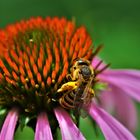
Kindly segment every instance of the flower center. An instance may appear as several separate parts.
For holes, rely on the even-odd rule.
[[[66,82],[66,76],[69,72],[71,66],[74,59],[78,57],[89,59],[92,57],[92,48],[90,48],[92,42],[84,27],[80,27],[76,29],[74,23],[62,19],[55,18],[51,19],[49,18],[43,19],[39,17],[35,19],[31,19],[27,21],[22,21],[14,25],[10,25],[5,29],[0,32],[0,67],[0,105],[7,108],[17,106],[21,108],[23,112],[34,115],[43,109],[48,111],[53,109],[54,105],[58,105],[53,100],[56,94],[57,90],[62,84]]]

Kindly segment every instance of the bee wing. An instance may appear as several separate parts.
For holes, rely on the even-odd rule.
[[[83,102],[81,102],[77,105],[73,105],[76,107],[73,109],[74,116],[77,117],[82,116],[80,117],[85,118],[89,115],[88,114],[84,109],[83,106]]]
[[[75,107],[74,110],[74,114],[75,116],[79,116],[79,115],[83,118],[87,117],[88,114],[85,110],[85,108],[89,107],[91,102],[92,95],[92,91],[94,90],[91,89],[93,80],[94,77],[92,76],[90,80],[87,84],[85,88],[84,87],[82,84],[82,77],[83,76],[79,75],[79,83],[80,83],[78,87],[76,88],[75,93],[73,105]]]
[[[93,92],[92,87],[91,89],[92,85],[93,78],[92,76],[89,82],[88,82],[85,88],[81,97],[81,98],[83,101],[87,101],[90,97],[88,99],[89,94],[94,94],[90,92],[92,92]],[[91,90],[92,90],[92,91],[91,91]]]
[[[81,77],[80,76],[79,74],[79,82],[78,80],[79,85],[75,91],[74,96],[75,94],[73,104],[74,108],[73,113],[74,111],[74,114],[76,117],[80,115],[82,114],[80,113],[82,108],[83,100],[81,100],[81,96],[83,92],[82,87],[81,89],[82,85],[82,80],[80,80]]]
[[[82,103],[83,101],[82,106],[80,112],[81,115],[84,119],[88,114],[85,110],[85,109],[90,107],[91,103],[91,100],[93,96],[94,92],[92,88],[93,78],[95,77],[91,77],[91,78],[87,85],[86,86],[86,87],[81,97]]]
[[[82,79],[81,81],[82,77],[81,75],[78,75],[79,79],[77,83],[79,83],[76,89],[75,90],[74,103],[75,107],[77,105],[75,104],[78,98],[79,100],[81,97],[81,93],[82,91],[81,92]]]
[[[82,101],[80,97],[81,102],[80,100],[79,103],[74,105],[75,106],[74,111],[74,115],[77,116],[82,116],[80,117],[85,118],[89,115],[88,114],[85,110],[84,107],[85,109],[84,104],[83,99]],[[77,101],[73,102],[76,103],[76,102]]]
[[[81,108],[80,112],[80,116],[83,118],[86,118],[88,115],[87,111],[84,110],[86,109]]]
[[[74,110],[74,114],[76,117],[80,115],[83,119],[84,118],[87,117],[88,113],[84,110],[83,106],[84,104],[84,100],[82,99],[83,93],[83,88],[84,88],[82,84],[82,80],[80,78],[81,78],[83,77],[79,75],[79,82],[80,83],[79,86],[75,91],[75,95],[73,104],[75,108],[74,108],[73,112]],[[84,91],[86,92],[85,89]]]

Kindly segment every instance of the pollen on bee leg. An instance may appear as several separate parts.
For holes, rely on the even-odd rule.
[[[77,81],[73,81],[71,82],[72,81],[68,82],[62,85],[61,88],[58,89],[57,92],[61,92],[65,90],[72,90],[76,89],[78,85],[77,86]]]

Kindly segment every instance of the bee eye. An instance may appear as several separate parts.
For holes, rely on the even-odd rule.
[[[90,77],[91,75],[91,69],[90,71],[89,67],[85,66],[83,68],[82,66],[81,72],[84,77]]]

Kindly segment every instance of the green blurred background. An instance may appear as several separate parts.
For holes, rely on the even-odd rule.
[[[61,17],[64,16],[70,19],[75,18],[77,25],[85,25],[93,39],[95,46],[100,44],[104,44],[104,48],[100,54],[101,57],[108,62],[111,62],[111,68],[131,68],[140,69],[140,0],[119,0],[115,1],[111,0],[69,0],[71,1],[61,0],[57,1],[51,0],[52,1],[46,0],[0,0],[0,28],[4,28],[8,23],[13,23],[22,19],[27,19],[32,16],[44,16],[42,17],[51,16],[57,16]],[[87,120],[82,121],[81,128],[88,140],[95,139],[102,139],[104,138],[101,136],[95,138],[93,131],[88,131],[94,129],[90,125],[89,119],[85,119]],[[22,134],[19,129],[16,135],[16,140],[32,140],[34,135],[32,129],[26,128]],[[137,138],[140,139],[140,128],[136,134]],[[138,108],[140,107],[138,104]]]

